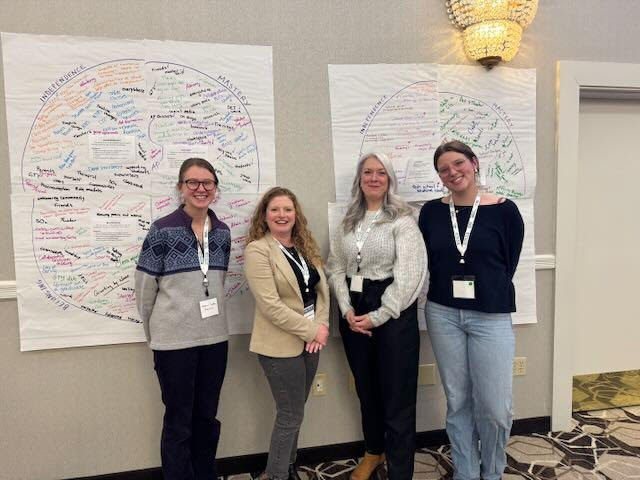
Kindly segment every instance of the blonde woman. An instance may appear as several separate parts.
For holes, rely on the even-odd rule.
[[[362,156],[358,163],[352,187],[352,199],[346,214],[332,242],[327,271],[330,283],[338,302],[341,313],[340,330],[346,354],[354,379],[361,407],[362,423],[366,451],[364,457],[351,476],[351,480],[366,480],[385,459],[390,480],[404,480],[412,478],[414,459],[419,336],[417,318],[417,298],[426,275],[426,256],[425,247],[409,205],[396,194],[397,181],[391,163],[383,153],[371,153]]]

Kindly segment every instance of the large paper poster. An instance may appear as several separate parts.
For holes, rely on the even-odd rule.
[[[417,204],[443,195],[443,187],[433,167],[433,152],[442,141],[457,139],[469,144],[480,159],[480,177],[488,190],[516,201],[525,222],[525,239],[520,262],[515,278],[518,311],[514,316],[514,323],[536,323],[535,264],[533,205],[536,177],[535,142],[535,101],[536,83],[535,70],[520,70],[503,67],[489,71],[479,67],[425,64],[381,65],[329,65],[336,199],[336,204],[329,205],[330,230],[334,229],[350,196],[350,188],[358,158],[366,152],[381,151],[390,157],[399,182],[399,191],[405,199]]]
[[[22,350],[140,341],[145,340],[134,303],[132,277],[141,242],[153,220],[172,211],[177,205],[175,186],[179,164],[191,155],[208,158],[219,173],[221,197],[212,209],[231,226],[233,249],[226,290],[231,333],[248,333],[250,326],[252,305],[242,273],[242,249],[249,216],[259,194],[275,183],[272,60],[271,47],[45,36],[2,33],[2,40],[11,171],[13,231]]]

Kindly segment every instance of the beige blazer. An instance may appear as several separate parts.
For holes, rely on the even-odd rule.
[[[310,342],[315,338],[320,322],[328,326],[329,302],[329,290],[326,278],[321,266],[315,265],[321,279],[316,287],[317,299],[315,307],[315,319],[312,321],[302,315],[304,307],[298,282],[290,264],[269,232],[268,232],[266,236],[247,245],[244,254],[244,269],[247,280],[256,302],[254,324],[250,344],[250,351],[272,357],[293,357],[302,353],[305,342]]]

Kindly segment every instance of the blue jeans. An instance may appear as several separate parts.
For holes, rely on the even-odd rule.
[[[447,400],[446,430],[449,437],[454,467],[454,480],[500,480],[506,464],[505,448],[510,434],[512,422],[512,368],[515,350],[515,343],[510,313],[486,313],[449,307],[428,301],[425,310],[427,326]]]

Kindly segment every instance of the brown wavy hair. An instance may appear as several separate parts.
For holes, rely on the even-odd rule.
[[[292,240],[295,247],[306,259],[310,260],[316,265],[322,266],[322,260],[319,248],[316,242],[313,238],[309,229],[307,220],[295,195],[291,190],[283,187],[273,187],[264,194],[255,209],[251,222],[247,239],[247,243],[263,238],[269,230],[266,220],[266,214],[267,208],[272,199],[281,196],[286,196],[292,201],[295,211],[295,223],[292,230]]]

